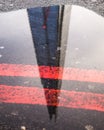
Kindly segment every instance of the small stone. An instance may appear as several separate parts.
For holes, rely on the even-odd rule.
[[[86,125],[85,128],[87,130],[94,130],[94,127],[91,125]]]
[[[25,126],[21,126],[21,130],[26,130],[26,127]]]
[[[18,112],[12,112],[11,115],[16,116],[18,115]]]

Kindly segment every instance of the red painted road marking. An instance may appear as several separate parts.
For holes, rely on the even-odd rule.
[[[81,69],[75,68],[69,68],[55,67],[43,66],[28,65],[16,64],[0,64],[0,76],[21,76],[28,77],[45,78],[56,79],[71,80],[78,81],[89,82],[104,83],[104,71],[94,70]]]
[[[103,111],[104,113],[104,95],[102,94],[91,93],[81,92],[72,91],[62,90],[46,89],[39,88],[35,87],[30,87],[14,86],[16,87],[10,86],[0,85],[0,102],[7,103],[27,104],[32,104],[47,105],[51,105],[64,107],[69,108],[76,108],[92,110]],[[60,95],[59,101],[59,105],[58,102],[58,95]],[[46,100],[47,99],[47,102],[46,104]],[[45,100],[45,96],[46,96],[46,98]],[[44,95],[45,92],[45,94],[47,95]]]

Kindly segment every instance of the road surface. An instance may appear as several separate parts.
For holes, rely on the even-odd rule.
[[[66,45],[65,43],[66,48],[65,53],[65,57],[63,66],[52,66],[51,71],[49,65],[38,66],[39,62],[37,59],[36,46],[34,46],[32,38],[31,28],[30,28],[28,15],[26,10],[22,10],[1,14],[0,15],[0,93],[0,130],[64,130],[104,130],[104,95],[103,97],[104,89],[104,63],[103,59],[104,51],[104,36],[104,29],[102,28],[104,25],[104,18],[97,14],[82,7],[72,6],[70,18],[70,22],[68,30],[68,37]],[[50,117],[51,111],[57,119]],[[53,89],[57,84],[60,85],[58,89]],[[61,46],[56,49],[61,51]],[[35,29],[40,29],[35,26],[36,22],[34,25]],[[55,86],[51,89],[48,87],[52,87],[53,84]],[[45,53],[39,52],[41,54]],[[40,59],[43,61],[45,59]],[[61,69],[61,71],[57,70]]]

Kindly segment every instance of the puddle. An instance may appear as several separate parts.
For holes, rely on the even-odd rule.
[[[104,101],[101,99],[104,99],[104,95],[102,94],[104,91],[103,85],[104,83],[104,63],[103,59],[104,51],[104,28],[103,30],[104,22],[104,18],[101,16],[83,7],[77,6],[65,5],[67,6],[58,6],[40,7],[17,11],[5,13],[0,14],[0,94],[1,92],[0,99],[1,104],[0,110],[2,113],[0,116],[0,124],[8,123],[8,129],[11,125],[11,130],[19,129],[24,130],[28,129],[39,130],[45,129],[50,130],[61,130],[65,129],[78,130],[93,130],[93,128],[97,129],[101,128],[104,129],[101,122],[104,120],[104,116],[102,116],[104,111]],[[94,127],[90,126],[90,125],[85,126],[86,120],[90,124],[91,120],[95,124]],[[7,130],[4,125],[0,125],[0,129]],[[7,115],[11,114],[9,120],[5,117],[6,113]],[[13,111],[18,113],[18,115],[14,116]],[[95,89],[100,86],[102,89]],[[99,124],[96,124],[97,120],[99,120]],[[10,6],[13,7],[12,3]]]

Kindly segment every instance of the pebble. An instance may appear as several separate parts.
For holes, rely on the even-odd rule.
[[[21,126],[21,130],[26,130],[26,127],[25,126]]]
[[[94,130],[94,127],[91,125],[86,125],[85,128],[87,130]]]

